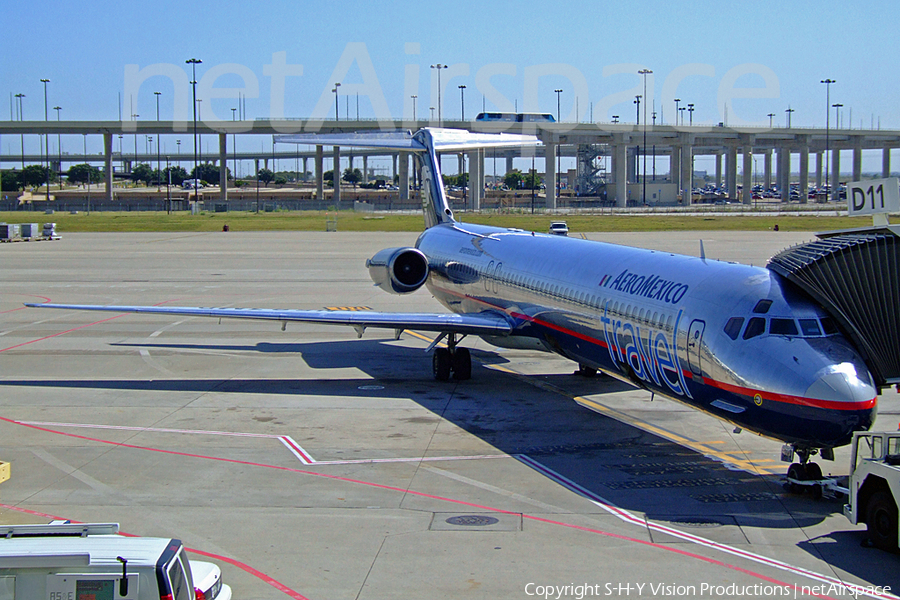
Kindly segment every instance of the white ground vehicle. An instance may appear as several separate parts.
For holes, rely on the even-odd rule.
[[[861,432],[854,434],[851,449],[851,469],[849,479],[849,501],[844,507],[844,514],[853,524],[866,523],[870,542],[878,548],[894,552],[898,551],[898,515],[897,500],[900,496],[900,431],[894,432]]]
[[[569,230],[566,222],[551,222],[549,229],[549,233],[558,235],[567,236],[569,232]]]
[[[0,526],[0,600],[231,600],[231,588],[223,583],[219,567],[211,563],[189,561],[181,540],[165,538],[125,537],[117,535],[119,524],[100,524],[52,523],[48,525]]]

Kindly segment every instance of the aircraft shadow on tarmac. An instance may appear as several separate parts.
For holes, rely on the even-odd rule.
[[[631,387],[606,376],[589,379],[557,374],[516,377],[487,369],[482,365],[504,363],[505,359],[497,353],[473,350],[473,379],[465,382],[435,382],[431,375],[431,355],[381,339],[301,343],[261,343],[245,345],[187,344],[112,344],[156,349],[157,353],[186,351],[223,351],[295,354],[315,371],[357,368],[369,377],[309,378],[238,378],[127,380],[1,380],[0,387],[13,386],[177,392],[202,392],[361,398],[408,398],[506,454],[527,456],[613,505],[646,514],[648,519],[724,543],[750,544],[743,528],[787,529],[814,526],[842,508],[839,501],[790,496],[783,490],[779,476],[761,476],[732,468],[703,454],[622,422],[591,411],[527,382],[537,380],[583,395],[603,395],[627,390]],[[898,579],[893,558],[859,546],[864,536],[848,527],[847,531],[836,531],[827,538],[802,542],[803,549],[867,580],[889,585]],[[653,534],[655,542],[674,543],[676,539]]]

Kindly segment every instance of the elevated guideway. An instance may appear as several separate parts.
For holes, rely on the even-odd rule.
[[[818,234],[819,240],[789,248],[772,257],[767,266],[805,291],[823,306],[834,318],[863,356],[880,389],[900,382],[900,227],[891,225]]]

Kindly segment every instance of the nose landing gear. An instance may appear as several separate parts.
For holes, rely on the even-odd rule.
[[[850,490],[840,485],[837,479],[833,477],[824,477],[821,469],[817,463],[809,462],[810,457],[818,453],[826,460],[834,460],[833,448],[824,448],[820,450],[805,448],[797,448],[793,446],[787,445],[782,450],[782,459],[788,458],[785,462],[790,462],[796,453],[799,462],[792,463],[788,469],[786,480],[784,485],[786,490],[793,494],[800,495],[808,491],[814,500],[822,498],[824,490],[832,493],[839,498]]]

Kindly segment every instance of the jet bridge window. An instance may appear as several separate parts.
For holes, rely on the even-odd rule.
[[[756,337],[764,333],[766,328],[766,319],[761,317],[754,317],[749,319],[748,323],[743,335],[743,339],[746,340]]]
[[[797,336],[799,333],[796,322],[792,319],[774,318],[770,320],[769,335],[776,335]]]
[[[724,331],[732,340],[736,340],[740,334],[740,332],[744,322],[744,317],[733,317],[728,320],[725,326]]]

